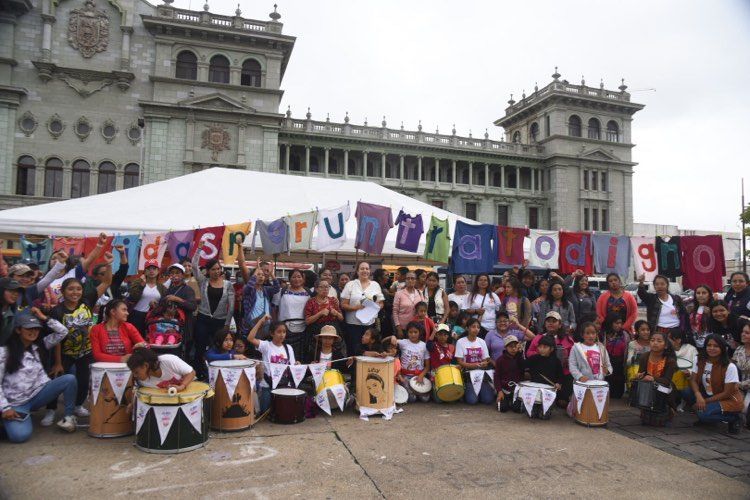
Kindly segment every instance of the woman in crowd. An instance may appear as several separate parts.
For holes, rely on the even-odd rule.
[[[0,279],[0,346],[5,345],[12,336],[13,328],[13,319],[17,311],[17,303],[23,291],[23,289],[17,281],[7,277]]]
[[[523,295],[521,282],[512,274],[504,283],[504,296],[501,301],[501,309],[506,312],[510,322],[509,333],[519,339],[523,339],[523,335],[520,329],[516,325],[528,328],[531,321],[532,309],[530,301]]]
[[[500,309],[501,303],[499,297],[490,290],[490,279],[488,274],[478,274],[475,279],[473,288],[468,301],[469,305],[468,312],[480,321],[480,328],[479,337],[484,338],[487,332],[492,329],[495,325],[496,312]]]
[[[73,414],[74,403],[77,388],[75,376],[69,374],[60,376],[51,381],[47,374],[44,361],[49,355],[48,350],[61,341],[68,333],[68,329],[54,319],[47,317],[35,306],[18,314],[14,319],[13,331],[6,346],[0,347],[0,408],[4,430],[10,442],[19,443],[27,441],[32,433],[32,419],[30,413],[58,399],[60,394],[64,395],[65,411],[63,419],[58,422],[59,427],[68,432],[76,431],[76,418]],[[52,332],[41,339],[40,332],[45,324]]]
[[[628,346],[630,339],[628,334],[623,328],[624,323],[619,314],[612,314],[606,318],[602,328],[602,341],[605,343],[611,364],[611,369],[606,379],[609,384],[611,398],[619,399],[623,396],[625,389],[625,364]]]
[[[337,298],[330,296],[329,292],[332,288],[330,282],[321,277],[315,285],[315,295],[307,300],[303,312],[307,329],[307,334],[311,341],[308,347],[310,353],[314,352],[315,347],[312,344],[324,326],[332,326],[336,332],[344,318]]]
[[[126,302],[121,299],[114,299],[105,306],[103,316],[103,321],[91,328],[90,335],[94,362],[108,362],[125,363],[135,348],[146,347],[146,343],[136,328],[131,324],[127,322],[129,314]]]
[[[650,342],[651,332],[650,328],[645,320],[639,320],[634,323],[635,338],[628,343],[626,359],[626,382],[629,386],[631,382],[635,379],[638,373],[639,360],[641,355],[650,349]]]
[[[254,325],[262,318],[271,314],[271,301],[274,295],[279,292],[280,288],[278,280],[273,279],[267,283],[267,275],[259,265],[254,271],[247,281],[242,293],[243,297],[242,307],[243,311],[243,316],[240,328],[240,336],[245,338]],[[262,339],[267,337],[267,328],[263,327],[256,333]],[[244,258],[241,253],[237,255],[241,268],[244,268]],[[271,277],[274,273],[269,273]]]
[[[745,323],[742,330],[741,337],[741,345],[734,351],[733,360],[739,370],[740,378],[739,386],[744,395],[744,407],[743,411],[747,418],[750,405],[750,323]],[[746,419],[746,427],[750,430],[750,417]]]
[[[167,288],[157,281],[159,274],[159,264],[156,259],[146,260],[144,274],[138,279],[132,281],[129,290],[128,299],[131,305],[131,314],[128,319],[142,334],[145,333],[145,324],[146,316],[151,306],[157,304],[162,297],[167,296]]]
[[[541,292],[539,285],[539,283],[535,283],[536,277],[532,270],[519,271],[519,275],[522,286],[522,290],[523,296],[533,303],[540,296]]]
[[[733,272],[730,277],[731,288],[727,293],[724,299],[730,307],[730,311],[738,316],[747,316],[750,320],[750,292],[749,279],[747,274],[743,272]]]
[[[314,287],[310,291],[314,296],[318,292],[317,288],[317,284],[323,281],[327,282],[329,284],[328,291],[328,296],[332,298],[338,299],[339,295],[334,285],[332,270],[325,268],[320,271]]]
[[[693,306],[689,316],[690,333],[697,348],[703,349],[706,336],[710,333],[708,327],[710,316],[711,303],[713,300],[713,293],[710,287],[706,285],[697,285],[694,291],[693,298]]]
[[[353,353],[358,351],[362,335],[369,327],[375,323],[377,316],[364,323],[357,318],[357,311],[364,309],[363,301],[367,299],[378,304],[381,309],[384,305],[384,299],[381,287],[377,282],[370,280],[370,264],[364,261],[356,265],[357,278],[348,282],[341,293],[342,302],[341,307],[345,311],[346,331],[345,341],[348,353]]]
[[[646,317],[652,332],[660,331],[668,334],[673,329],[683,329],[687,326],[688,320],[686,309],[680,297],[669,293],[669,279],[661,274],[654,277],[653,284],[656,293],[649,293],[644,283],[645,275],[639,277],[638,295],[641,300],[646,306]]]
[[[633,333],[633,326],[638,317],[638,306],[634,297],[629,293],[624,290],[620,277],[615,273],[609,273],[607,277],[608,290],[602,293],[597,300],[596,309],[597,317],[599,324],[602,324],[607,317],[612,314],[617,314],[623,319],[623,329],[629,333]]]
[[[482,383],[478,394],[475,392],[469,372],[477,369],[482,370],[487,369],[493,366],[487,346],[483,339],[478,337],[480,330],[480,322],[476,319],[471,319],[467,326],[467,336],[462,338],[457,341],[456,346],[455,358],[460,366],[465,370],[464,377],[465,393],[464,397],[467,404],[473,405],[479,402],[483,404],[492,404],[495,400],[493,385],[483,377]]]
[[[50,261],[50,269],[41,280],[35,282],[36,273],[32,268],[25,264],[16,264],[10,267],[8,271],[8,277],[17,281],[24,290],[23,294],[18,301],[19,306],[26,307],[35,304],[48,286],[64,272],[68,257],[64,251],[59,251]]]
[[[309,358],[305,346],[311,344],[305,333],[306,327],[304,310],[310,296],[305,286],[305,276],[301,270],[295,269],[289,274],[289,287],[281,289],[273,298],[273,303],[276,307],[276,320],[284,323],[287,327],[287,343],[294,350],[295,358],[304,362]]]
[[[641,355],[639,359],[639,370],[636,379],[646,382],[656,382],[662,386],[673,389],[672,378],[677,368],[675,354],[666,334],[662,332],[656,332],[651,335],[649,351]],[[669,394],[667,407],[665,411],[657,411],[641,410],[641,420],[644,425],[662,426],[672,419],[674,411],[675,390]],[[658,393],[657,397],[661,397]]]
[[[530,325],[530,329],[537,331],[541,329],[543,325],[538,325],[536,319],[538,315],[541,303],[546,302],[550,283],[548,278],[542,278],[538,281],[536,289],[537,291],[536,298],[532,300],[532,320]]]
[[[417,269],[415,273],[417,280],[416,287],[424,296],[426,293],[426,286],[427,272],[423,269]]]
[[[711,303],[710,318],[708,321],[708,329],[712,334],[716,334],[722,337],[730,350],[730,355],[740,342],[741,331],[746,320],[737,316],[731,312],[728,304],[722,300],[718,300]]]
[[[439,285],[439,275],[435,272],[429,272],[426,276],[426,293],[423,300],[427,302],[428,308],[427,315],[437,324],[446,323],[448,315],[449,309],[448,305],[449,301],[447,293]]]
[[[394,326],[392,321],[393,307],[393,295],[390,294],[390,274],[383,268],[378,268],[373,274],[373,280],[379,284],[383,293],[384,305],[380,310],[377,321],[384,336],[390,336],[394,334]]]
[[[712,334],[706,338],[705,349],[699,353],[698,362],[693,368],[693,376],[690,383],[693,394],[689,397],[697,412],[698,424],[724,422],[728,423],[728,430],[732,435],[740,432],[740,414],[744,407],[743,398],[739,389],[739,373],[736,365],[729,361],[728,348],[722,337]]]
[[[338,276],[337,284],[335,288],[337,293],[339,297],[339,299],[341,299],[340,295],[346,285],[351,279],[350,275],[347,273],[340,273]]]
[[[199,294],[193,296],[200,296],[194,332],[194,352],[193,366],[199,379],[206,380],[207,372],[205,362],[205,353],[211,343],[217,330],[228,330],[233,316],[234,300],[234,289],[231,282],[225,279],[223,269],[218,259],[211,259],[206,262],[205,268],[209,278],[199,271],[195,276],[199,289]],[[192,259],[192,269],[198,269],[202,250],[205,245],[205,241],[201,240]],[[238,244],[238,252],[242,251]]]
[[[572,286],[572,290],[569,297],[569,300],[573,306],[575,316],[578,327],[575,336],[580,338],[582,331],[582,324],[590,322],[595,322],[597,318],[597,310],[596,312],[597,301],[596,297],[589,287],[588,277],[584,275],[582,271],[578,271],[573,275]]]
[[[564,330],[571,333],[575,331],[576,327],[576,322],[574,310],[572,304],[568,301],[563,281],[554,277],[550,282],[550,286],[546,300],[540,303],[537,318],[537,325],[543,324],[548,313],[552,311],[557,312],[561,318]]]
[[[190,259],[184,258],[181,263],[185,269],[185,273],[184,281],[194,292],[196,302],[200,304],[202,297],[200,287],[197,277],[199,275],[205,279],[204,268],[198,265],[193,266],[193,262]],[[200,244],[201,249],[205,241],[201,240]]]
[[[415,309],[417,304],[424,301],[424,297],[416,288],[416,274],[410,270],[406,275],[405,280],[405,286],[396,292],[393,303],[393,322],[397,339],[405,338],[406,326],[414,317],[416,312]]]
[[[506,338],[513,333],[510,333],[511,321],[507,312],[502,310],[497,313],[496,317],[495,328],[489,331],[486,335],[484,339],[489,351],[489,353],[493,363],[504,353]]]
[[[455,276],[453,281],[454,285],[454,292],[448,295],[449,301],[457,303],[461,311],[469,309],[469,302],[470,294],[468,290],[467,281],[466,277],[462,275]]]

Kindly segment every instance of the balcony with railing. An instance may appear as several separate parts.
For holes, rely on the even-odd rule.
[[[239,6],[236,12],[236,16],[231,16],[221,15],[212,13],[205,10],[202,12],[176,8],[171,6],[171,1],[157,7],[157,18],[168,19],[179,22],[180,24],[191,25],[198,27],[216,28],[221,29],[227,28],[244,31],[255,32],[263,32],[275,34],[281,34],[283,26],[278,20],[281,16],[275,11],[269,15],[272,21],[264,21],[242,18]]]

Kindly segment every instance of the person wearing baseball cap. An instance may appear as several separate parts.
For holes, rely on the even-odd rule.
[[[168,301],[176,304],[185,314],[186,321],[185,322],[183,338],[192,339],[192,335],[194,320],[194,313],[197,308],[197,303],[194,290],[185,282],[185,270],[184,266],[178,263],[174,263],[169,266],[167,273],[169,277],[169,282],[165,298]],[[188,345],[187,350],[189,353],[192,346]]]
[[[154,259],[150,259],[145,261],[144,272],[139,278],[132,281],[129,288],[128,300],[133,306],[127,321],[136,327],[142,335],[146,333],[146,316],[152,305],[158,304],[162,297],[167,296],[167,288],[157,281],[160,267],[158,261]]]
[[[23,289],[19,282],[9,277],[0,278],[0,346],[5,345],[12,332],[13,326],[13,319],[16,313],[19,299],[23,293]]]
[[[513,335],[508,335],[504,337],[504,350],[502,355],[495,360],[494,382],[494,386],[497,392],[498,411],[502,412],[506,412],[510,409],[512,402],[513,389],[511,382],[515,385],[519,383],[523,378],[523,357],[521,353],[521,346],[517,338]]]
[[[73,413],[77,389],[76,377],[69,373],[50,380],[42,360],[48,356],[48,351],[66,337],[68,329],[57,320],[47,317],[35,306],[17,314],[13,322],[13,330],[6,346],[0,348],[0,364],[4,367],[0,372],[0,409],[4,428],[9,440],[15,443],[22,443],[29,439],[33,431],[31,412],[44,407],[49,403],[57,400],[60,394],[64,394],[65,410],[63,419],[58,422],[59,427],[68,432],[75,432],[77,420]],[[40,332],[45,324],[52,332],[40,339]]]
[[[556,311],[549,311],[545,313],[544,328],[544,333],[535,336],[532,340],[526,354],[527,358],[536,355],[539,351],[538,346],[541,339],[546,337],[551,339],[555,344],[555,354],[561,362],[563,370],[563,378],[561,388],[558,392],[556,402],[558,406],[565,407],[570,399],[573,388],[573,380],[568,365],[568,361],[570,354],[575,342],[568,329],[564,329],[561,315]]]

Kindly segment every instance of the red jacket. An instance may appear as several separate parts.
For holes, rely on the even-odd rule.
[[[627,310],[623,328],[626,332],[633,333],[633,325],[638,318],[638,308],[637,303],[633,295],[626,291],[623,291],[623,299]],[[611,295],[610,291],[604,291],[597,300],[596,307],[597,317],[602,324],[606,318],[607,303]]]
[[[96,362],[121,362],[121,357],[109,354],[104,351],[104,346],[107,344],[109,336],[104,322],[91,327],[90,333],[90,337],[94,360]],[[126,322],[121,324],[118,330],[122,341],[125,347],[126,354],[132,353],[134,344],[145,342],[136,327],[131,324]]]

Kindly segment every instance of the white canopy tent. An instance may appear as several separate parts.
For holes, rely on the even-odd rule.
[[[0,211],[0,233],[45,236],[93,236],[103,232],[110,234],[146,233],[185,230],[259,220],[271,221],[283,216],[351,204],[351,217],[346,223],[347,240],[341,250],[325,253],[326,259],[350,258],[355,255],[354,240],[357,226],[354,214],[358,200],[391,207],[394,223],[400,209],[414,216],[421,214],[426,231],[432,215],[449,221],[451,236],[457,219],[473,223],[467,219],[393,191],[375,183],[317,177],[288,175],[222,168],[212,168],[200,172],[120,191],[28,207]],[[421,239],[418,254],[395,249],[397,230],[395,226],[388,234],[382,256],[372,256],[374,261],[391,264],[432,263],[422,258],[425,238]],[[316,242],[314,237],[311,251],[294,251],[289,255],[277,256],[282,261],[318,262],[322,255],[315,251]],[[245,241],[246,253],[253,258],[263,256],[258,237],[256,253],[249,252],[251,237]]]

